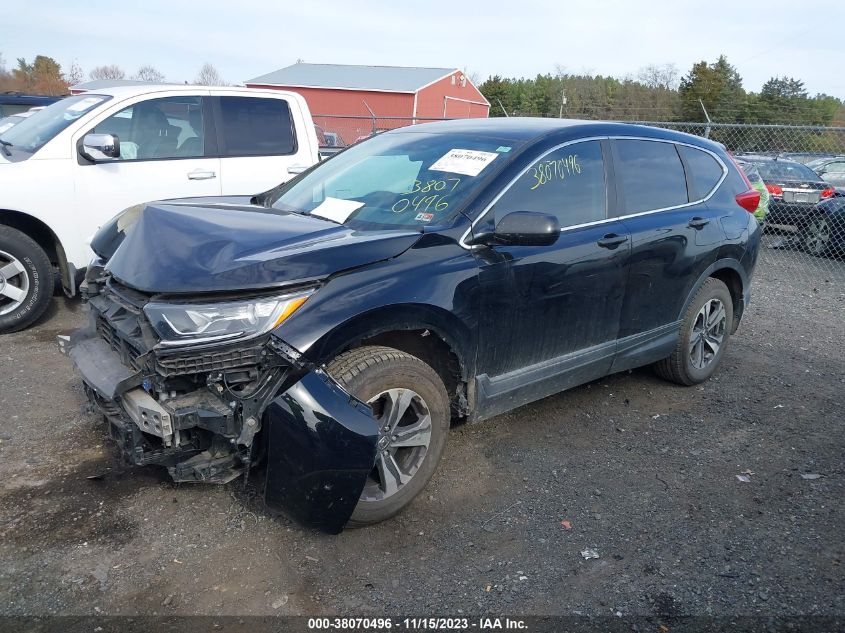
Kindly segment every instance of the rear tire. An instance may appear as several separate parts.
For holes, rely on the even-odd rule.
[[[826,255],[829,250],[832,235],[830,223],[825,215],[816,215],[809,219],[806,225],[801,229],[800,236],[800,242],[803,249],[808,253],[818,257]]]
[[[370,403],[381,428],[376,464],[349,522],[349,527],[361,527],[388,519],[402,510],[422,491],[435,471],[443,452],[450,422],[450,402],[443,381],[431,367],[416,357],[396,349],[379,346],[367,346],[345,352],[328,364],[327,371],[348,391],[362,401]]]
[[[0,333],[8,333],[23,330],[35,322],[45,311],[50,303],[54,288],[54,279],[52,266],[46,254],[38,244],[24,233],[10,227],[0,226]]]
[[[670,356],[656,363],[653,368],[660,377],[675,383],[688,386],[704,382],[715,372],[728,344],[733,322],[733,307],[732,298],[726,285],[718,279],[708,278],[698,291],[686,311],[681,325],[678,343]]]

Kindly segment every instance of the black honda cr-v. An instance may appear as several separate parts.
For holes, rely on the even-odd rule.
[[[386,519],[407,505],[425,486],[441,458],[451,420],[478,421],[611,373],[651,363],[662,377],[689,386],[713,374],[746,307],[761,233],[753,216],[759,198],[722,146],[694,136],[634,125],[511,118],[444,122],[396,129],[354,146],[280,187],[255,197],[194,199],[151,203],[127,209],[96,235],[85,287],[90,307],[90,327],[75,333],[65,345],[126,458],[134,464],[164,464],[176,481],[227,482],[254,469],[262,474],[267,505],[330,531]]]

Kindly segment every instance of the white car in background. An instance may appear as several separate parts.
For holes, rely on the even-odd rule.
[[[308,105],[299,94],[272,90],[151,84],[108,88],[62,99],[0,133],[0,333],[21,330],[34,323],[47,307],[54,290],[54,269],[58,271],[66,294],[72,297],[91,255],[87,241],[105,221],[125,208],[152,200],[172,198],[255,194],[282,183],[318,162],[318,144]]]
[[[43,109],[43,106],[32,108],[26,111],[0,118],[0,135],[26,119],[36,112]]]

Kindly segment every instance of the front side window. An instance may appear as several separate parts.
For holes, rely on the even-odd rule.
[[[224,96],[220,98],[221,122],[224,156],[234,157],[241,156],[266,156],[289,155],[296,152],[296,141],[289,106],[286,100],[268,98]]]
[[[397,228],[412,229],[444,223],[452,219],[474,193],[478,191],[487,176],[501,169],[521,144],[520,142],[483,138],[468,134],[436,134],[412,132],[390,132],[355,145],[314,168],[311,172],[284,185],[267,202],[276,209],[319,216],[341,223],[358,230],[373,230]]]
[[[558,148],[533,164],[502,196],[493,207],[496,223],[511,212],[524,211],[538,212],[556,216],[562,228],[606,219],[606,192],[605,173],[600,141],[586,141]]]
[[[109,100],[111,96],[87,94],[68,97],[52,104],[30,116],[15,126],[2,133],[2,140],[16,149],[31,153],[35,152],[78,119]]]
[[[120,160],[146,160],[204,156],[204,121],[202,96],[182,96],[148,100],[134,104],[109,117],[92,128],[91,132],[117,135],[120,147]]]
[[[615,141],[616,155],[614,166],[617,182],[621,185],[622,209],[620,215],[630,214],[667,208],[689,203],[685,172],[674,143],[643,140],[624,139]]]

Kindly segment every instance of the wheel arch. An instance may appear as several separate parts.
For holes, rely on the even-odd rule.
[[[319,338],[306,352],[306,356],[314,362],[325,364],[344,351],[366,345],[381,345],[398,349],[419,358],[431,366],[444,381],[452,403],[453,415],[461,417],[467,414],[467,383],[474,370],[475,355],[472,351],[474,338],[470,329],[453,314],[435,306],[415,304],[404,304],[384,307],[362,313],[341,323]]]
[[[66,257],[64,249],[58,237],[52,229],[41,220],[27,213],[8,209],[0,209],[0,225],[4,225],[17,230],[25,234],[33,240],[43,249],[51,263],[59,267],[62,284],[71,295],[75,293],[75,272],[69,264]]]
[[[693,285],[687,297],[679,314],[679,320],[683,316],[698,291],[708,278],[715,278],[725,283],[731,295],[733,306],[733,321],[731,333],[735,333],[744,312],[749,284],[748,277],[740,262],[734,259],[720,259],[709,266],[699,277]]]

